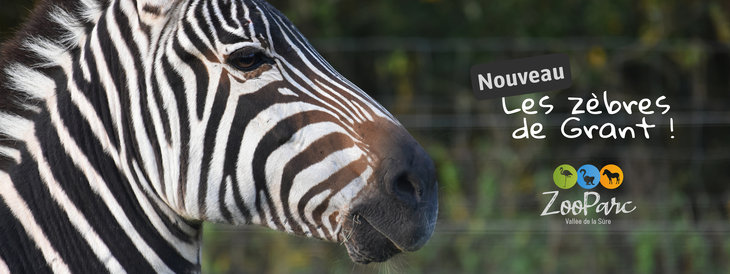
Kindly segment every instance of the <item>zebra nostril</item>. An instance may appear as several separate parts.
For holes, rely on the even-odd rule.
[[[418,181],[413,179],[407,172],[402,172],[394,181],[394,193],[402,200],[409,202],[416,202],[420,199],[422,188],[418,185]]]

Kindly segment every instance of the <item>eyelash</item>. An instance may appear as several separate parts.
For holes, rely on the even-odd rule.
[[[258,69],[261,65],[266,64],[270,64],[274,61],[264,53],[261,49],[252,47],[244,47],[244,48],[237,50],[230,55],[227,59],[227,63],[232,66],[241,71],[246,72],[252,71]]]

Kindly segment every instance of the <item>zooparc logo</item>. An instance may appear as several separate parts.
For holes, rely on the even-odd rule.
[[[552,195],[552,197],[545,207],[540,216],[557,215],[588,216],[589,212],[601,215],[607,216],[611,214],[617,215],[630,213],[636,210],[636,206],[632,205],[632,201],[620,202],[614,197],[607,201],[601,201],[601,195],[595,191],[591,191],[599,185],[608,190],[614,190],[621,186],[624,181],[624,174],[619,166],[611,164],[605,166],[600,170],[594,166],[589,164],[582,165],[578,170],[567,164],[562,164],[556,168],[553,174],[553,181],[557,187],[564,190],[568,190],[572,188],[577,184],[585,190],[582,200],[564,200],[557,205],[556,202],[560,193],[560,190],[543,192],[542,195]],[[611,224],[611,220],[602,218],[586,218],[582,219],[576,218],[565,218],[566,224]]]

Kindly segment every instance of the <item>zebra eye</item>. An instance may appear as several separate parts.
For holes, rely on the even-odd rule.
[[[263,52],[258,49],[254,48],[244,48],[234,52],[228,57],[227,62],[232,66],[239,70],[246,72],[254,70],[258,68],[262,65],[271,61]]]

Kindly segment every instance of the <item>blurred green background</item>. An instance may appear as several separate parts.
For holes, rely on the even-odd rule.
[[[484,273],[730,273],[730,184],[727,177],[730,159],[730,1],[631,0],[593,1],[369,0],[282,0],[270,2],[284,12],[334,67],[392,111],[428,151],[437,165],[440,187],[440,215],[435,235],[421,251],[398,256],[387,263],[362,266],[351,263],[343,246],[254,227],[241,228],[207,224],[204,231],[203,270],[209,273]],[[574,86],[566,90],[508,98],[510,106],[518,106],[522,99],[549,95],[557,108],[551,116],[504,115],[500,100],[476,101],[470,87],[469,70],[472,65],[498,60],[531,56],[549,53],[567,53],[571,59]],[[590,98],[592,92],[600,96],[605,89],[614,100],[654,99],[664,94],[672,108],[667,116],[675,120],[673,140],[665,123],[666,134],[654,134],[651,139],[610,140],[561,138],[558,128],[570,111],[567,96]],[[540,193],[557,189],[552,181],[553,169],[564,162],[575,167],[589,163],[599,167],[612,162],[624,169],[625,182],[617,191],[597,190],[602,196],[635,203],[637,210],[630,215],[610,216],[612,225],[569,226],[559,216],[539,217],[549,197]],[[0,0],[0,39],[7,38],[31,6],[26,0]],[[547,140],[512,140],[511,133],[525,118],[546,125]],[[599,124],[610,122],[620,126],[633,125],[642,115],[626,115],[579,116]],[[561,199],[581,199],[582,190],[561,191]]]

